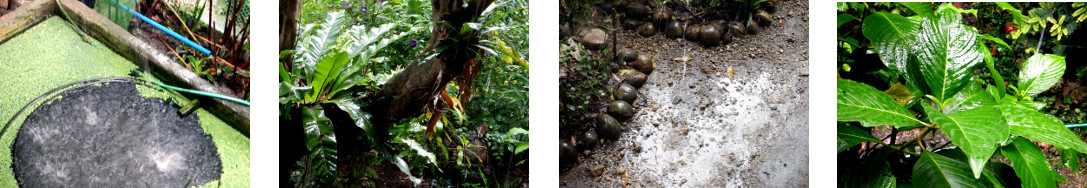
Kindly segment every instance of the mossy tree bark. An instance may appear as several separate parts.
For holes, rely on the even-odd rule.
[[[432,17],[434,25],[424,55],[438,51],[438,55],[421,63],[411,63],[402,71],[386,82],[382,90],[378,92],[371,106],[371,111],[380,117],[386,117],[390,120],[398,120],[419,115],[427,104],[440,100],[438,95],[442,90],[453,78],[462,76],[467,68],[479,69],[473,64],[481,50],[477,47],[480,35],[479,31],[461,32],[462,27],[467,27],[466,23],[476,20],[482,13],[494,0],[471,0],[467,2],[460,0],[432,0]]]
[[[280,51],[289,50],[294,50],[296,45],[297,32],[298,28],[298,18],[301,6],[297,0],[280,0],[280,11],[279,18],[280,40],[279,49]],[[291,64],[294,58],[292,53],[280,58],[280,62],[284,64],[284,66],[287,70],[291,70]]]

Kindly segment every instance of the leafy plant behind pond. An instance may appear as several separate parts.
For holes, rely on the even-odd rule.
[[[527,180],[528,120],[527,7],[527,1],[502,1],[490,6],[476,22],[468,23],[461,32],[481,32],[479,46],[478,71],[469,79],[458,78],[446,85],[442,95],[452,102],[446,110],[433,111],[429,109],[417,117],[389,122],[384,135],[374,125],[380,117],[372,117],[366,97],[381,91],[382,85],[407,66],[425,62],[436,53],[424,51],[432,27],[429,3],[418,0],[377,2],[308,1],[302,6],[301,23],[320,22],[316,24],[300,24],[296,49],[281,52],[281,56],[294,55],[295,62],[280,63],[280,111],[283,118],[301,120],[305,131],[304,143],[308,153],[298,163],[290,177],[295,185],[340,186],[377,186],[392,177],[381,169],[390,164],[404,174],[413,185],[426,184],[433,186],[511,186]],[[365,133],[357,139],[349,135],[336,135],[343,129],[355,129],[338,122],[340,111],[345,112],[351,122]],[[512,174],[507,170],[515,168],[526,168],[523,176]],[[364,148],[359,154],[348,153],[348,148]],[[436,129],[430,134],[425,133],[428,123]],[[301,117],[292,117],[291,111],[301,111]],[[315,15],[323,16],[323,20],[308,20]],[[486,164],[480,163],[492,158],[498,161]],[[321,3],[336,3],[328,7]],[[370,149],[376,151],[377,155],[370,154]]]
[[[852,80],[838,79],[837,88],[839,173],[844,173],[839,180],[839,186],[864,186],[893,187],[897,184],[912,184],[919,187],[991,187],[995,186],[1056,187],[1056,181],[1067,181],[1051,167],[1038,147],[1032,141],[1050,144],[1059,149],[1063,158],[1073,158],[1087,151],[1087,144],[1056,118],[1038,111],[1046,104],[1033,101],[1036,96],[1056,84],[1065,71],[1065,57],[1048,54],[1034,54],[1024,62],[1017,77],[1018,83],[1008,86],[1012,94],[1005,92],[1003,83],[989,83],[974,75],[972,70],[984,63],[995,80],[1004,80],[993,66],[993,58],[982,40],[993,40],[981,34],[973,27],[962,24],[961,12],[971,12],[943,3],[929,14],[924,7],[912,10],[919,15],[905,17],[895,13],[877,12],[865,16],[860,29],[863,33],[864,39],[846,41],[855,44],[862,40],[871,40],[871,50],[877,53],[880,61],[890,70],[886,81],[906,88],[892,87],[886,91],[881,91],[872,85]],[[921,130],[915,139],[902,142],[886,142],[873,136],[870,127],[889,125],[893,134],[899,131]],[[956,147],[947,147],[928,144],[922,138],[942,131]],[[839,16],[839,26],[861,18]],[[866,142],[879,144],[875,149],[866,144],[863,150],[858,145]],[[997,156],[1005,156],[1010,163],[991,160]]]

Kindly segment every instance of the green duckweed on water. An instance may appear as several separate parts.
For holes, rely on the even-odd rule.
[[[0,122],[5,123],[26,104],[52,89],[71,82],[100,77],[128,77],[129,73],[138,69],[136,65],[118,55],[93,38],[89,44],[61,18],[54,16],[25,31],[21,34],[0,45],[0,81],[0,110]],[[205,110],[200,109],[192,113],[199,117],[202,128],[211,136],[218,149],[222,163],[223,174],[220,180],[208,183],[200,187],[249,187],[249,139]],[[18,187],[11,170],[12,158],[10,146],[25,117],[29,112],[24,112],[21,117],[15,117],[15,121],[5,134],[0,137],[0,170],[0,183],[0,187]],[[142,87],[137,87],[142,96],[168,99],[179,105],[185,105],[190,101],[176,92],[155,88]],[[30,109],[37,108],[31,105]]]

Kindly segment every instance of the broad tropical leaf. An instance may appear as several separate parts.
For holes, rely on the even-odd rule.
[[[971,174],[969,165],[963,162],[931,152],[925,151],[920,157],[914,166],[913,173],[914,187],[947,188],[963,188],[990,187],[994,186],[989,181],[984,179],[974,178]]]
[[[331,102],[335,103],[339,108],[349,114],[349,115],[354,121],[355,125],[363,129],[369,139],[373,137],[372,122],[372,115],[367,111],[361,109],[361,106],[363,106],[366,104],[354,98],[346,97],[332,100]]]
[[[949,9],[937,13],[936,17],[925,17],[921,23],[921,30],[917,35],[915,44],[920,49],[911,58],[920,69],[920,73],[923,77],[925,85],[931,90],[931,94],[941,101],[951,98],[962,89],[969,80],[971,68],[983,61],[983,54],[978,51],[977,44],[978,32],[973,28],[961,24],[961,15]]]
[[[936,150],[935,153],[959,161],[967,161],[968,159],[967,155],[958,147],[952,148],[941,148]],[[991,183],[994,187],[999,188],[1003,188],[1001,181],[997,178],[992,168],[994,163],[987,163],[988,165],[983,170],[980,178]],[[1010,169],[1010,167],[1003,163],[995,163],[1006,166]],[[1011,176],[1015,176],[1013,173]]]
[[[337,152],[337,142],[331,121],[324,114],[324,110],[318,105],[307,107],[303,107],[302,111],[304,127],[306,147],[311,151],[310,155],[319,175],[330,175],[336,170]]]
[[[913,38],[915,37],[919,28],[920,24],[914,21],[897,14],[882,12],[878,12],[865,17],[862,27],[862,32],[864,36],[870,40],[874,49],[878,53],[881,60],[886,66],[895,68],[905,73],[907,70],[907,59],[913,48],[909,42]],[[907,73],[907,79],[912,78]]]
[[[1047,90],[1057,83],[1063,75],[1065,71],[1065,58],[1061,56],[1045,54],[1035,54],[1028,59],[1023,65],[1019,75],[1019,82],[1017,85],[1020,89],[1020,95],[1026,97],[1030,98]]]
[[[1001,112],[997,109],[993,107],[982,107],[971,109],[948,115],[943,114],[942,112],[926,105],[925,109],[928,116],[933,123],[939,126],[942,131],[957,145],[961,148],[966,155],[974,178],[979,178],[986,163],[1000,144],[1008,137],[1009,133],[1006,122],[1001,118]]]
[[[315,69],[314,75],[310,81],[310,85],[314,87],[314,92],[310,94],[307,98],[308,103],[316,102],[319,97],[329,92],[328,88],[338,76],[343,66],[347,64],[349,59],[347,53],[341,52],[336,54],[333,56],[327,56],[318,63]]]
[[[323,59],[329,51],[331,51],[341,33],[344,14],[343,11],[329,12],[324,19],[325,23],[321,24],[319,29],[313,30],[313,36],[305,38],[296,49],[298,60],[300,66],[295,66],[302,69],[302,75],[307,75],[306,79],[312,82],[313,72],[317,63]]]
[[[395,156],[390,156],[391,159],[388,159],[391,161],[404,173],[408,176],[410,181],[415,185],[421,184],[422,180],[423,179],[413,176],[410,171],[412,167],[408,165],[406,161],[404,161],[401,157]]]
[[[1060,149],[1060,155],[1062,163],[1062,164],[1071,169],[1076,173],[1080,172],[1079,168],[1080,160],[1080,153],[1070,149]]]
[[[856,20],[856,21],[860,21],[860,19],[856,17],[851,14],[839,14],[837,17],[837,27],[839,28],[845,23]]]
[[[401,137],[397,137],[395,140],[400,142],[406,145],[413,151],[415,151],[416,154],[425,158],[427,163],[433,164],[436,162],[436,158],[435,154],[432,153],[427,150],[421,145],[417,142],[414,141],[414,140]]]
[[[1039,188],[1056,187],[1056,181],[1067,181],[1056,172],[1049,164],[1045,156],[1037,147],[1033,142],[1021,137],[1017,137],[1013,139],[1011,144],[1001,148],[1001,153],[1011,161],[1015,172],[1022,182],[1022,187],[1034,187]]]
[[[998,104],[990,92],[978,84],[974,83],[970,83],[953,98],[960,99],[950,104],[947,108],[948,114],[956,113],[960,111],[967,110],[983,106],[984,105],[991,105]]]
[[[1061,149],[1072,149],[1082,153],[1087,152],[1087,144],[1072,132],[1065,127],[1063,123],[1056,118],[1046,114],[1029,109],[1024,108],[1018,105],[1006,105],[997,106],[1003,113],[1005,119],[1010,126],[1011,134],[1029,138],[1033,140],[1051,144]]]
[[[898,4],[901,4],[907,7],[907,8],[921,16],[929,16],[933,14],[933,3],[929,2],[901,2]]]
[[[908,110],[900,105],[884,93],[870,86],[858,82],[842,79],[837,80],[837,121],[859,121],[864,127],[872,127],[882,125],[892,125],[895,127],[904,127],[914,125],[919,122]]]
[[[1001,39],[986,34],[979,36],[979,39],[989,40],[995,43],[996,44],[998,44],[1006,49],[1011,49],[1010,46]]]
[[[860,128],[841,123],[837,124],[837,141],[838,145],[837,152],[841,152],[858,144],[865,142],[880,142],[880,140],[871,135],[871,133]]]

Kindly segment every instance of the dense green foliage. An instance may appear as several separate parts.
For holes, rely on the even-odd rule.
[[[365,109],[368,104],[359,98],[374,94],[395,74],[411,63],[420,63],[433,54],[425,54],[426,42],[432,28],[430,2],[419,0],[369,1],[303,0],[296,50],[281,52],[281,56],[294,53],[295,62],[280,62],[280,110],[285,119],[301,118],[305,132],[305,145],[309,152],[298,164],[290,179],[297,185],[360,186],[375,186],[373,180],[388,176],[375,170],[384,164],[392,164],[414,183],[438,186],[484,186],[489,187],[515,185],[527,180],[527,171],[524,177],[511,177],[504,172],[483,173],[498,169],[527,168],[528,130],[528,50],[527,1],[500,1],[490,6],[476,22],[469,23],[482,34],[479,47],[486,53],[480,55],[481,69],[472,80],[454,80],[445,87],[453,102],[448,108],[436,112],[428,110],[418,117],[391,122],[388,132],[388,143],[383,143],[373,131],[375,118]],[[349,139],[336,135],[336,120],[328,117],[330,106],[347,113],[354,125],[362,129],[362,148],[373,148],[377,155],[356,156],[365,160],[339,159],[338,154]],[[342,160],[365,161],[362,165],[339,166]],[[428,135],[424,132],[428,123],[436,124],[434,133]],[[479,126],[486,126],[486,135],[473,135]],[[462,89],[471,89],[473,96],[458,96]],[[344,168],[355,168],[352,174],[337,173]],[[302,117],[292,117],[291,111],[300,108]],[[436,122],[429,121],[434,113],[443,114]],[[481,165],[489,158],[497,159],[493,165]],[[481,138],[482,143],[472,141]],[[441,174],[457,174],[448,177]],[[476,152],[490,149],[485,153]]]
[[[976,18],[978,9],[961,9],[949,3],[839,3],[839,78],[837,86],[839,172],[846,172],[839,178],[839,187],[894,187],[899,186],[932,187],[1056,187],[1056,181],[1065,181],[1048,162],[1046,157],[1034,142],[1047,143],[1059,149],[1062,160],[1074,160],[1066,164],[1073,168],[1078,167],[1078,156],[1087,151],[1087,143],[1071,131],[1056,117],[1040,112],[1048,104],[1033,100],[1040,94],[1059,83],[1066,70],[1065,56],[1043,54],[1038,50],[1012,51],[1018,56],[1024,56],[1017,74],[1007,76],[995,67],[997,61],[1006,61],[988,46],[1008,50],[1009,45],[1000,37],[982,33],[975,27],[963,23]],[[912,139],[901,142],[895,141],[895,135],[880,139],[874,136],[872,128],[885,126],[892,134],[909,131],[921,132]],[[951,140],[942,146],[929,143],[928,134],[942,134]],[[996,3],[1008,10],[1013,6],[1004,3]],[[1005,157],[1008,163],[992,159]],[[867,52],[874,52],[878,57],[869,56]],[[1043,8],[1064,5],[1042,5]],[[1020,44],[1017,39],[1010,44]]]

